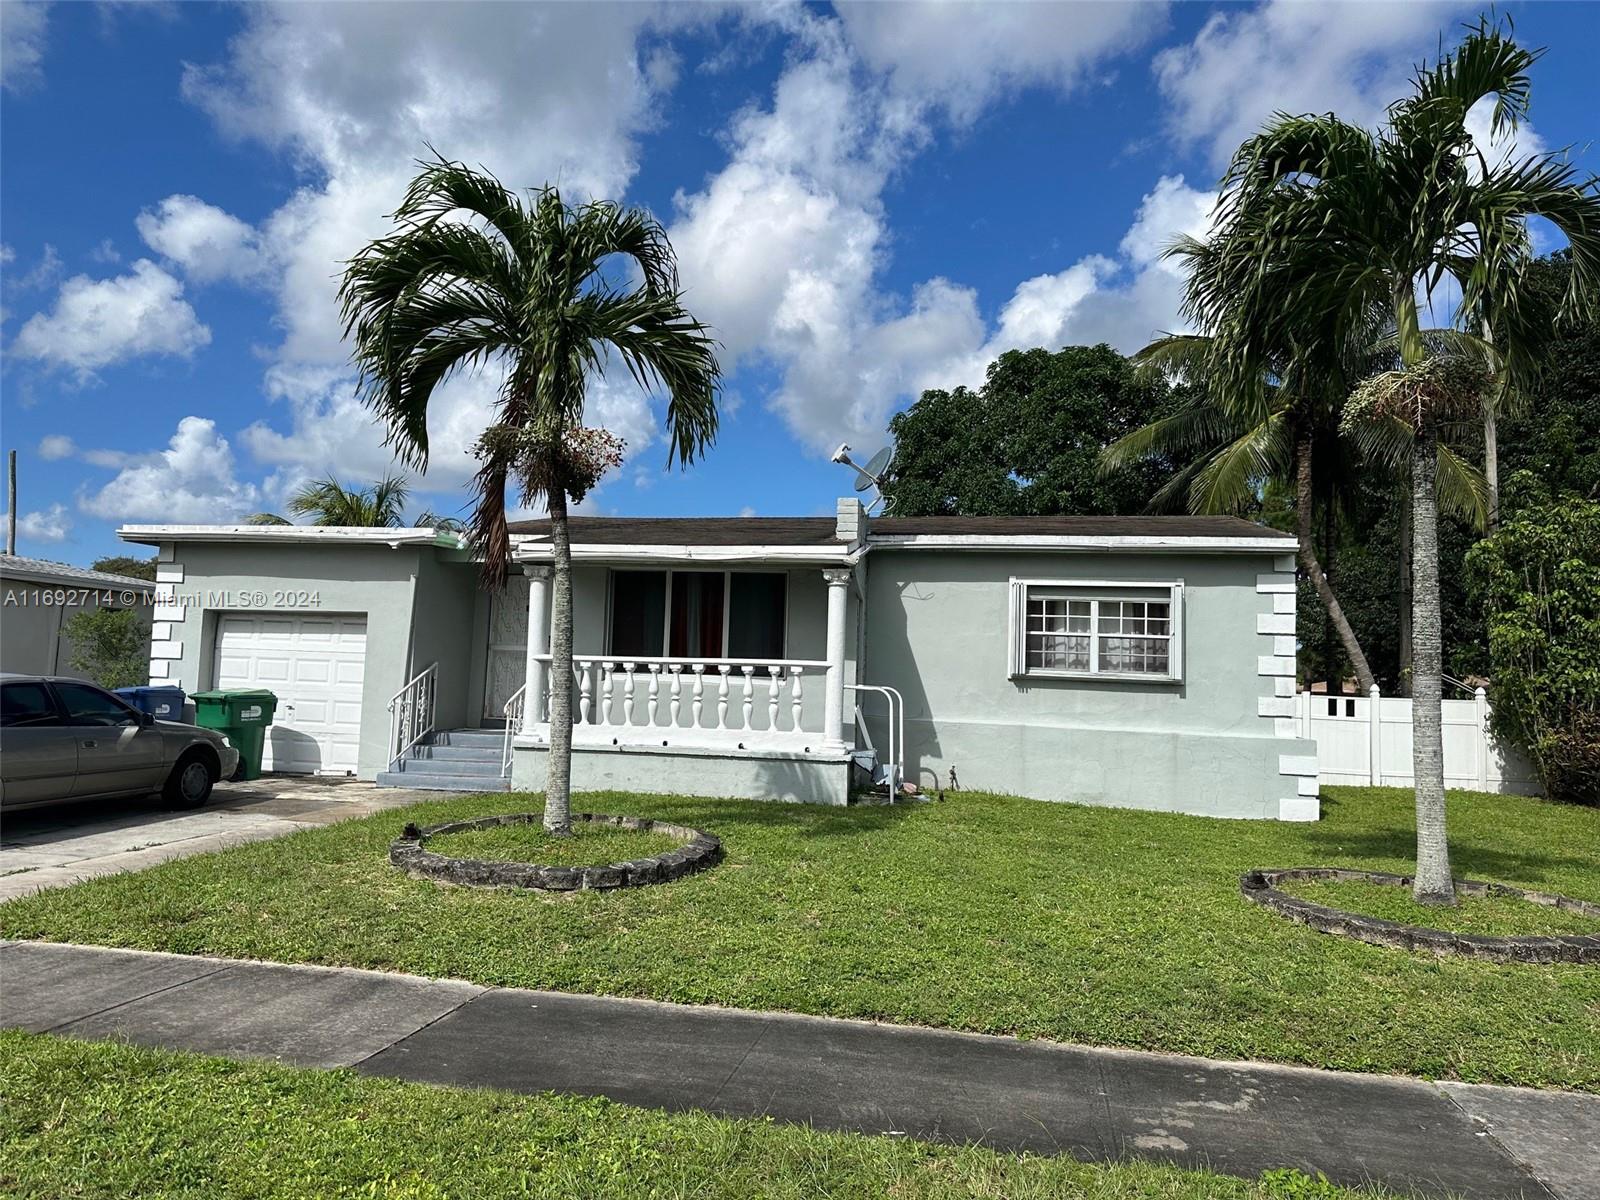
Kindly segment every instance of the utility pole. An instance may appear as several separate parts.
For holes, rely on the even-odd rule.
[[[17,500],[17,451],[13,448],[8,455],[8,499],[6,553],[11,556],[16,554]]]

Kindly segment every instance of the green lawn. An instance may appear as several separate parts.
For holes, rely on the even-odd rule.
[[[298,1200],[313,1196],[433,1200],[511,1196],[569,1198],[695,1197],[699,1200],[851,1200],[855,1198],[1061,1200],[1332,1200],[1378,1193],[1347,1191],[1278,1171],[1253,1184],[1208,1173],[1139,1163],[1105,1164],[826,1132],[768,1122],[640,1110],[602,1100],[458,1090],[362,1077],[347,1071],[314,1071],[10,1032],[0,1037],[0,1193],[16,1198],[158,1198]]]
[[[1326,864],[1405,872],[1413,844],[1411,799],[1403,790],[1331,789],[1320,824],[1227,821],[959,794],[941,803],[838,809],[697,799],[596,796],[583,801],[595,810],[662,818],[721,834],[729,857],[718,867],[672,885],[556,896],[453,888],[404,877],[386,864],[387,845],[408,819],[421,823],[530,808],[527,796],[457,797],[0,904],[0,934],[183,952],[373,967],[501,984],[858,1017],[1208,1055],[1600,1091],[1600,971],[1591,967],[1502,965],[1420,955],[1320,935],[1242,899],[1236,881],[1247,868]],[[1519,798],[1452,793],[1449,818],[1458,873],[1600,900],[1600,812]]]
[[[1286,880],[1278,885],[1282,891],[1314,903],[1394,921],[1471,935],[1508,936],[1579,934],[1600,934],[1600,918],[1533,903],[1516,897],[1496,896],[1472,897],[1460,894],[1456,907],[1445,908],[1416,904],[1408,888],[1356,882]]]
[[[504,825],[445,834],[429,838],[426,848],[445,856],[536,863],[549,866],[601,865],[657,855],[684,843],[682,839],[650,831],[625,830],[612,826],[574,825],[571,837],[557,838],[549,836],[539,824]]]

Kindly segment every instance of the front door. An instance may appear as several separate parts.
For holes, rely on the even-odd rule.
[[[486,663],[483,717],[486,721],[499,722],[505,719],[504,706],[526,682],[526,659],[528,632],[528,599],[529,581],[527,575],[517,574],[508,577],[504,589],[490,594],[489,628]]]

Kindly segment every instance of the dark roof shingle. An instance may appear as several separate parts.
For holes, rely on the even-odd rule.
[[[922,535],[1206,537],[1293,538],[1291,534],[1228,516],[1140,516],[881,517],[869,520],[869,535]],[[607,517],[579,516],[568,518],[573,542],[590,545],[698,545],[721,546],[774,545],[802,546],[834,543],[835,520],[831,517]],[[513,535],[549,537],[549,519],[512,522],[507,526]]]

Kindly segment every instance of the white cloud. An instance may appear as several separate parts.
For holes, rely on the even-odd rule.
[[[179,266],[187,277],[201,284],[227,278],[245,283],[259,276],[265,267],[255,229],[247,223],[193,196],[177,194],[165,198],[154,211],[146,209],[135,221],[141,237],[152,250]]]
[[[47,243],[44,247],[40,260],[34,267],[21,275],[9,278],[8,283],[11,289],[18,291],[28,291],[53,285],[62,273],[63,265],[59,254],[54,245]],[[14,260],[16,254],[7,247],[9,256],[4,259],[7,264]]]
[[[1506,161],[1519,161],[1527,157],[1543,154],[1548,150],[1545,144],[1529,122],[1522,122],[1515,131],[1503,130],[1496,134],[1491,126],[1495,101],[1493,97],[1484,97],[1467,112],[1466,126],[1476,148],[1492,169]],[[1476,164],[1469,161],[1469,167],[1476,169]]]
[[[90,378],[96,369],[138,356],[160,354],[188,357],[210,342],[211,335],[182,296],[182,284],[151,261],[142,258],[133,264],[131,273],[100,281],[81,274],[64,282],[52,311],[36,313],[22,326],[11,349],[19,357],[75,370],[81,378]]]
[[[80,508],[93,515],[114,521],[147,520],[187,523],[231,523],[251,511],[260,500],[258,488],[236,477],[234,456],[227,439],[218,433],[214,421],[196,416],[183,417],[166,449],[137,457],[97,492],[80,498]]]
[[[17,524],[18,539],[22,542],[60,543],[66,540],[72,530],[72,520],[65,505],[57,503],[44,510],[19,514]],[[4,523],[8,513],[0,513],[0,523]]]
[[[746,109],[731,126],[729,164],[696,193],[679,195],[672,233],[692,310],[718,330],[731,366],[743,358],[766,357],[779,367],[783,382],[768,402],[802,443],[820,453],[845,440],[878,438],[896,404],[926,387],[980,382],[987,363],[1006,349],[1103,337],[1132,350],[1175,321],[1177,280],[1156,263],[1157,239],[1202,227],[1206,198],[1176,178],[1158,183],[1122,249],[1122,262],[1096,255],[1020,283],[989,330],[972,289],[939,277],[919,283],[905,299],[883,294],[878,283],[890,234],[881,195],[897,169],[926,143],[926,121],[906,120],[908,81],[866,73],[841,25],[822,18],[805,21],[798,35],[807,52],[792,57],[767,106]],[[970,32],[992,85],[970,92],[972,104],[1023,76],[1067,87],[1132,29],[1108,9],[1099,33],[1008,66],[1004,46],[1017,46],[1029,21],[1055,19],[1009,7],[997,8],[994,27]],[[878,66],[912,74],[928,92],[960,88],[959,68],[921,56],[916,7],[876,6],[844,18],[851,35],[866,27]],[[934,8],[930,20],[958,19],[971,12]]]
[[[38,452],[40,457],[48,461],[54,461],[73,457],[77,452],[77,447],[72,438],[64,435],[46,435],[39,443]]]
[[[1003,92],[1033,84],[1068,90],[1092,75],[1109,55],[1137,47],[1166,25],[1165,3],[1136,4],[1113,2],[991,4],[968,0],[912,0],[900,3],[854,0],[835,6],[858,53],[869,66],[890,73],[892,90],[917,102],[943,108],[957,124],[969,122],[985,104]]]
[[[704,18],[649,6],[517,5],[412,6],[398,22],[392,9],[374,5],[256,7],[223,64],[187,71],[184,92],[233,136],[256,139],[294,155],[311,180],[254,229],[197,197],[172,197],[139,221],[145,240],[197,279],[228,277],[263,284],[275,293],[284,338],[267,373],[266,390],[288,420],[274,414],[243,432],[243,445],[276,472],[267,486],[276,493],[337,466],[343,476],[373,477],[393,463],[369,412],[356,403],[337,301],[339,265],[368,241],[389,231],[389,218],[429,141],[446,155],[489,168],[516,188],[556,182],[572,200],[622,197],[637,168],[637,136],[652,124],[655,100],[678,75],[671,48],[638,49],[642,33]],[[438,395],[432,421],[433,458],[425,487],[460,488],[476,469],[467,448],[482,428],[499,380],[492,375],[454,380]],[[591,421],[606,420],[637,448],[654,431],[645,399],[596,386],[590,396]]]
[[[42,64],[48,33],[48,3],[9,2],[0,7],[0,86],[14,93],[26,91],[43,80]]]
[[[1436,49],[1438,34],[1452,13],[1471,7],[1448,0],[1416,0],[1410,3],[1300,3],[1293,0],[1270,0],[1256,8],[1224,10],[1210,17],[1191,43],[1161,51],[1153,62],[1158,85],[1171,105],[1168,127],[1182,144],[1207,146],[1213,163],[1223,164],[1238,145],[1274,113],[1336,113],[1347,121],[1375,126],[1389,102],[1408,93],[1412,64]]]

